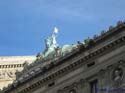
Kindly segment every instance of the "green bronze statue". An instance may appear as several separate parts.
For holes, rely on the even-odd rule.
[[[59,28],[55,27],[53,32],[50,37],[49,37],[46,39],[45,40],[46,48],[44,52],[43,53],[39,53],[38,58],[39,59],[46,60],[61,56],[63,56],[68,53],[70,52],[78,46],[76,45],[65,45],[62,47],[59,46],[56,40],[56,38],[58,33],[58,29]]]

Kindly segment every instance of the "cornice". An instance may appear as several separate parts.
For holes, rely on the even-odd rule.
[[[27,93],[27,91],[30,91],[35,88],[43,84],[48,81],[53,79],[65,73],[66,72],[68,72],[72,70],[73,69],[77,68],[77,67],[82,65],[85,62],[87,62],[87,60],[91,59],[103,53],[107,50],[109,50],[114,47],[115,47],[120,44],[125,44],[124,41],[125,43],[125,36],[123,36],[118,39],[105,46],[104,46],[97,50],[87,55],[81,59],[80,59],[77,61],[71,64],[70,64],[62,69],[52,74],[51,74],[48,76],[34,83],[22,90],[16,93]],[[60,65],[64,63],[65,61],[66,60],[67,60],[75,56],[76,55],[86,51],[87,50],[97,45],[102,42],[102,40],[108,39],[109,36],[119,33],[125,29],[125,24],[122,24],[118,26],[117,27],[112,29],[110,32],[105,33],[105,35],[104,35],[92,40],[91,41],[87,46],[82,45],[81,44],[77,50],[71,53],[65,57],[64,57],[56,62],[53,62],[46,66],[41,69],[39,73],[38,73],[34,76],[30,78],[31,79],[24,81],[23,83],[22,81],[22,84],[27,82],[25,81],[28,81],[37,76],[47,72]],[[9,88],[5,90],[4,89],[4,93],[9,93],[9,91],[11,91],[17,87],[19,87],[21,85],[21,82],[19,85],[18,83],[15,87],[12,83],[11,88]]]
[[[110,44],[106,46],[105,46],[97,51],[94,52],[88,55],[81,59],[80,59],[77,61],[71,64],[60,70],[56,72],[41,80],[35,83],[27,88],[26,88],[18,93],[27,93],[27,91],[30,91],[35,88],[43,84],[48,81],[52,80],[57,77],[67,72],[67,73],[71,71],[73,69],[77,68],[78,66],[82,66],[82,63],[86,62],[87,60],[91,59],[91,58],[99,55],[108,49],[109,51],[111,47],[112,49],[113,45],[115,48],[116,45],[125,41],[125,37],[123,37],[119,39],[114,42],[113,42]]]

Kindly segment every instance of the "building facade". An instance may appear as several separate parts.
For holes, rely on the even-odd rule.
[[[35,56],[8,56],[4,57],[6,56],[1,56],[0,59],[0,89],[4,88],[2,87],[7,87],[8,85],[9,84],[10,84],[14,81],[16,77],[15,73],[18,72],[22,71],[24,67],[24,63],[27,62],[30,64],[31,63],[35,60]]]
[[[38,58],[35,63],[31,64],[33,65],[26,66],[24,70],[19,74],[18,74],[16,79],[13,84],[6,88],[4,88],[3,93],[125,93],[125,23],[123,22],[118,22],[117,26],[115,27],[110,27],[108,31],[102,31],[101,35],[97,36],[94,36],[91,40],[90,38],[85,40],[84,43],[80,42],[78,42],[77,47],[72,50],[72,51],[65,54],[66,55],[61,55],[50,60],[40,60],[43,58]]]

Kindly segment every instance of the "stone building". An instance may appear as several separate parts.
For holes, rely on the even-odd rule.
[[[34,61],[36,57],[34,56],[1,56],[0,59],[0,89],[4,88],[2,87],[7,87],[9,83],[10,85],[15,79],[16,78],[15,73],[18,72],[22,71],[24,66],[24,63],[27,62],[30,64],[30,63]]]
[[[56,56],[57,54],[53,55],[52,57],[52,53],[50,58],[50,54],[46,59],[44,55],[50,51],[48,47],[47,48],[45,52],[45,54],[39,53],[38,57],[36,61],[30,65],[26,66],[22,72],[18,74],[16,79],[13,84],[9,85],[9,87],[3,89],[3,93],[125,93],[125,23],[123,22],[118,22],[117,26],[113,27],[114,26],[110,26],[108,31],[102,31],[101,35],[97,36],[96,34],[92,39],[90,38],[87,39],[83,42],[77,42],[79,43],[74,46],[76,47],[70,47],[64,49],[69,49],[63,53],[62,50],[64,48],[60,48],[61,53],[59,54],[61,55]],[[67,51],[70,50],[72,51]]]

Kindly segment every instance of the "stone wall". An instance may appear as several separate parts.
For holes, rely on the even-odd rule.
[[[0,59],[0,89],[4,88],[2,87],[7,87],[8,85],[9,84],[13,82],[13,79],[14,81],[16,77],[15,74],[17,72],[19,72],[23,70],[23,66],[24,62],[28,61],[26,62],[30,63],[33,62],[35,60],[35,56],[10,56],[6,57],[8,56],[4,57],[6,56],[1,56]]]

